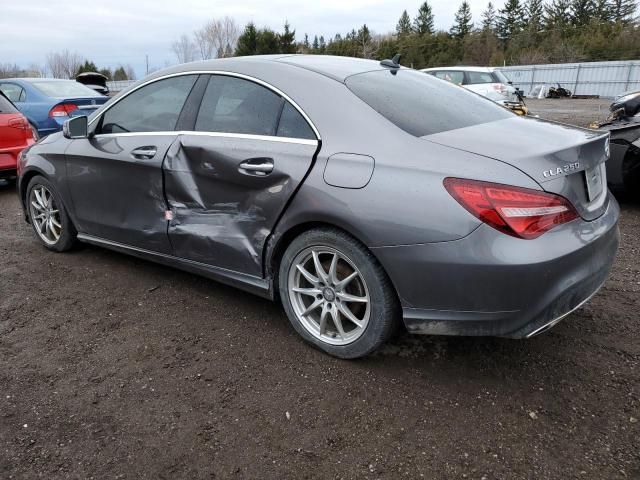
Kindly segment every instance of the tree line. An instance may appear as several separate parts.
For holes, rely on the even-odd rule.
[[[106,67],[100,68],[92,61],[86,59],[79,54],[68,50],[64,50],[57,52],[51,52],[47,55],[45,64],[41,65],[34,63],[25,68],[10,63],[0,64],[0,78],[25,77],[48,77],[64,79],[74,79],[78,74],[86,72],[97,72],[106,76],[108,80],[136,80],[135,71],[131,65],[121,65],[113,69]]]
[[[307,33],[300,42],[295,42],[295,32],[287,22],[282,33],[277,33],[267,28],[258,28],[252,23],[246,25],[237,42],[235,55],[249,55],[279,53],[301,53],[338,55],[377,59],[390,58],[397,53],[402,53],[402,64],[416,68],[461,64],[476,65],[505,65],[559,63],[582,61],[637,59],[640,55],[640,28],[637,15],[638,5],[636,0],[507,0],[502,8],[497,8],[490,0],[479,19],[473,19],[468,1],[463,0],[456,12],[453,25],[447,30],[436,30],[433,10],[428,1],[423,2],[413,17],[405,10],[401,13],[394,32],[379,34],[371,31],[366,24],[344,35],[338,34],[329,39],[315,35],[312,41]]]

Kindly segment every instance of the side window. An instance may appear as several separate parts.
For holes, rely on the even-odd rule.
[[[438,71],[435,76],[438,78],[443,79],[455,84],[460,85],[463,83],[464,77],[464,73],[461,71]]]
[[[282,137],[316,140],[316,136],[310,126],[304,118],[291,104],[287,102],[284,107],[277,130],[277,136]]]
[[[270,90],[256,83],[240,78],[218,75],[213,75],[210,79],[204,95],[196,121],[195,130],[202,131],[262,135],[272,136],[276,134],[278,121],[283,105],[284,99]]]
[[[18,85],[9,83],[0,84],[0,89],[9,100],[13,102],[24,102],[26,99],[26,93],[23,88]]]
[[[139,89],[124,98],[106,111],[102,118],[100,133],[152,132],[156,131],[161,132],[174,130],[183,106],[197,78],[197,75],[184,75],[157,81]]]
[[[481,84],[494,83],[494,80],[492,74],[488,72],[474,72],[471,71],[467,72],[468,84]]]

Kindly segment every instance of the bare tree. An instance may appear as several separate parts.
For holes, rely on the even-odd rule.
[[[135,80],[136,78],[135,70],[133,68],[130,64],[128,64],[124,66],[125,72],[129,80]]]
[[[195,46],[191,41],[188,36],[183,34],[179,40],[175,41],[172,45],[172,49],[179,63],[185,63],[194,61],[195,57]]]
[[[216,50],[218,57],[226,57],[231,56],[237,45],[238,39],[240,35],[240,28],[233,18],[226,16],[219,22],[219,33],[216,45]]]
[[[76,74],[83,62],[83,58],[78,54],[65,49],[63,52],[52,52],[47,55],[47,67],[54,78],[65,78],[69,79],[74,78]]]
[[[194,32],[194,42],[197,48],[199,56],[203,60],[211,59],[216,55],[216,40],[219,36],[219,31],[220,25],[218,21],[212,19],[201,28]]]

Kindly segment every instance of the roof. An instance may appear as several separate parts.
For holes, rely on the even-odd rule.
[[[265,55],[224,58],[192,62],[171,67],[153,74],[151,78],[178,72],[227,70],[231,71],[244,69],[243,67],[253,66],[276,67],[280,64],[284,64],[301,68],[326,76],[338,81],[342,82],[349,76],[365,72],[385,69],[378,61],[347,57],[320,55],[309,55],[297,54],[295,55]]]
[[[34,77],[24,77],[20,78],[16,77],[17,78],[3,78],[2,81],[19,81],[29,83],[44,81],[51,82],[67,82],[71,81],[75,83],[75,80],[65,79],[48,78]]]

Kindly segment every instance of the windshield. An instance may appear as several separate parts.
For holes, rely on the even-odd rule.
[[[91,89],[75,81],[68,80],[70,81],[37,81],[31,82],[33,86],[43,94],[49,97],[54,97],[58,98],[67,97],[98,97],[102,95]]]
[[[494,77],[496,77],[499,83],[507,84],[509,83],[509,79],[500,71],[498,70],[494,70],[493,73]]]
[[[381,70],[353,75],[345,80],[347,87],[358,97],[387,119],[406,132],[419,137],[513,117],[511,112],[495,103],[465,89],[427,74],[410,69],[401,69],[394,73],[389,70]]]

